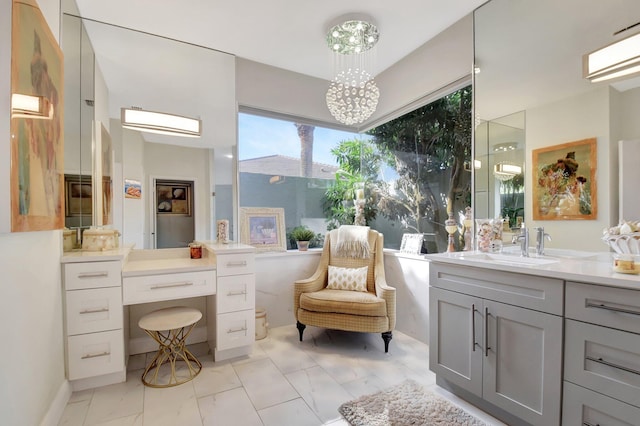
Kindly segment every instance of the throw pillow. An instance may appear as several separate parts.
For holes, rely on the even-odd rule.
[[[358,291],[367,292],[367,278],[368,266],[357,268],[349,268],[329,266],[328,273],[328,283],[327,288],[331,289],[342,290]]]

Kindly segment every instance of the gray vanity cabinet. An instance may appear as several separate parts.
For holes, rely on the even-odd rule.
[[[481,408],[490,409],[491,404],[528,423],[547,426],[560,424],[562,372],[562,323],[563,281],[559,280],[460,266],[432,263],[430,271],[430,308],[432,321],[430,325],[430,368],[438,377],[474,394],[490,406]]]
[[[567,299],[565,331],[564,378],[564,396],[563,425],[605,425],[618,426],[639,424],[640,414],[640,290],[617,288],[567,281],[566,288]]]

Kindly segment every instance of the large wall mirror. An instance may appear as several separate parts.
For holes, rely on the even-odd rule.
[[[491,0],[474,12],[475,52],[475,165],[474,212],[476,217],[520,216],[527,226],[544,226],[553,236],[552,246],[579,249],[604,250],[605,246],[599,239],[603,228],[617,222],[618,182],[616,172],[618,139],[640,139],[640,126],[634,118],[640,111],[640,79],[636,78],[609,82],[591,83],[582,76],[582,56],[639,31],[640,25],[616,36],[613,32],[635,25],[640,19],[640,2],[633,0],[615,0],[604,2],[593,0],[545,0],[531,1]],[[599,210],[596,220],[554,220],[536,221],[532,214],[532,150],[590,137],[598,138],[598,169],[597,174]],[[517,167],[509,167],[514,177],[495,175],[500,163]],[[521,191],[521,200],[508,199],[513,192]],[[518,166],[523,172],[522,181],[517,177]]]
[[[235,61],[232,55],[146,33],[98,22],[83,17],[83,1],[63,0],[63,51],[70,64],[66,67],[67,113],[65,152],[66,173],[89,188],[91,183],[86,181],[95,171],[91,164],[101,161],[92,154],[92,129],[99,128],[99,135],[108,135],[113,148],[112,207],[112,226],[121,232],[123,244],[135,244],[135,248],[154,248],[155,214],[158,210],[154,203],[154,182],[161,179],[193,182],[193,209],[191,213],[195,222],[195,240],[211,239],[217,211],[224,219],[230,219],[234,180],[233,160],[236,142]],[[201,138],[185,138],[123,129],[121,125],[121,109],[132,107],[202,119],[203,129]],[[85,199],[82,204],[82,215],[66,226],[92,226],[90,215],[85,217],[85,210],[97,207],[96,199],[90,202]],[[140,186],[140,197],[125,196],[125,185],[132,182]],[[225,196],[224,200],[213,197],[216,193]]]

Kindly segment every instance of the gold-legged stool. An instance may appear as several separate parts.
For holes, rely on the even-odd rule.
[[[171,307],[154,311],[140,318],[138,325],[159,344],[159,349],[154,358],[146,368],[142,376],[142,381],[144,385],[156,388],[170,387],[186,383],[198,375],[202,367],[200,362],[185,346],[186,339],[196,324],[202,317],[202,313],[197,309],[185,307]],[[176,362],[183,362],[186,368],[180,371],[180,375],[176,374]],[[169,365],[168,380],[166,367],[161,374],[161,368],[165,363]],[[165,382],[159,384],[159,379]]]

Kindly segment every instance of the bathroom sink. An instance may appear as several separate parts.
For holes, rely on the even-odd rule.
[[[552,259],[544,257],[523,257],[513,254],[483,253],[473,254],[462,256],[461,259],[465,259],[471,261],[489,263],[495,263],[504,265],[519,266],[537,266],[558,263],[559,259]]]

